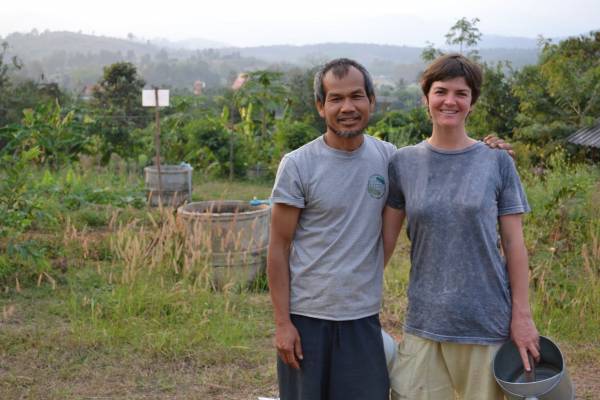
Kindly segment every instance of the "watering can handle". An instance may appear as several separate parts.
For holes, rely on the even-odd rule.
[[[530,366],[531,370],[529,371],[525,371],[525,381],[529,383],[530,382],[535,382],[536,379],[535,374],[535,362],[534,358],[531,353],[527,352],[528,359]],[[532,398],[531,400],[535,399],[536,398]]]
[[[531,353],[527,352],[528,359],[530,366],[531,370],[529,371],[525,371],[525,380],[527,383],[531,382],[535,382],[535,361]],[[525,400],[538,400],[538,398],[536,397],[526,397]]]

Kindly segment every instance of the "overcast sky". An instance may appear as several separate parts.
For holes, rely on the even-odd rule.
[[[536,38],[540,34],[546,37],[575,35],[600,29],[600,0],[423,0],[401,1],[369,0],[365,1],[347,0],[252,0],[169,0],[165,1],[109,0],[3,0],[0,15],[0,35],[5,36],[13,31],[28,32],[35,28],[40,32],[46,29],[77,31],[91,34],[124,37],[129,33],[148,39],[160,37],[176,40],[191,38],[202,38],[239,46],[283,44],[303,44],[329,42],[355,42],[406,45],[424,45],[427,40],[441,45],[450,26],[461,17],[480,18],[479,28],[482,33]]]

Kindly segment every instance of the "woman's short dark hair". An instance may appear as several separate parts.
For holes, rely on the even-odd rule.
[[[315,101],[324,104],[326,95],[323,83],[323,80],[326,74],[331,70],[336,78],[341,79],[347,75],[350,67],[354,67],[361,72],[363,76],[366,94],[371,103],[375,96],[373,81],[369,73],[364,66],[353,60],[346,58],[339,58],[330,61],[321,67],[315,74],[313,87],[314,91]]]
[[[475,63],[462,55],[455,53],[441,56],[434,60],[423,73],[421,77],[420,83],[423,94],[427,97],[433,83],[437,81],[444,81],[462,76],[471,90],[472,99],[471,100],[471,105],[475,104],[480,94],[483,77],[482,69]]]

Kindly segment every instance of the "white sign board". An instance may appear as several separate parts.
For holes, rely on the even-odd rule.
[[[156,99],[155,90],[151,89],[149,90],[142,90],[142,105],[145,107],[156,107]],[[158,107],[164,107],[169,106],[169,90],[158,90]]]

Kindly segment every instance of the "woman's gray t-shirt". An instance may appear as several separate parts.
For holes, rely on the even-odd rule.
[[[509,338],[511,314],[511,296],[507,269],[499,249],[497,221],[499,216],[526,212],[530,210],[513,161],[505,151],[492,150],[480,141],[460,151],[446,151],[435,148],[425,141],[420,144],[399,149],[391,159],[389,168],[390,192],[387,205],[406,211],[408,236],[411,242],[411,266],[405,332],[438,341],[478,344],[502,343]]]

